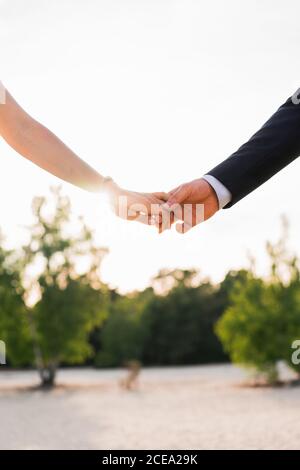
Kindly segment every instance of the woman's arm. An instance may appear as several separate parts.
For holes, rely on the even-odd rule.
[[[105,189],[110,196],[113,209],[117,215],[128,220],[136,220],[148,224],[152,224],[151,214],[158,214],[160,205],[167,197],[165,193],[139,193],[125,190],[121,188],[110,178],[105,178],[83,161],[56,136],[48,129],[28,115],[13,98],[8,91],[4,90],[0,104],[0,133],[7,143],[21,155],[52,174],[74,185],[89,191],[96,192]]]
[[[82,160],[57,137],[48,129],[28,115],[14,99],[6,89],[4,104],[0,104],[0,133],[7,143],[20,154],[40,167],[58,177],[72,184],[89,191],[96,191],[100,190],[105,180],[101,175]]]

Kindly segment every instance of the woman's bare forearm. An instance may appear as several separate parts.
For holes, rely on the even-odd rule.
[[[96,171],[81,159],[56,136],[47,128],[37,122],[33,122],[26,128],[22,129],[16,137],[14,142],[11,146],[20,154],[40,167],[61,179],[86,190],[91,191],[97,191],[101,188],[103,181],[103,177]]]
[[[50,173],[72,184],[89,191],[98,191],[102,186],[104,179],[99,173],[82,160],[55,135],[51,131],[28,115],[7,92],[5,104],[0,104],[0,133],[10,146],[15,149],[18,153],[24,157]]]

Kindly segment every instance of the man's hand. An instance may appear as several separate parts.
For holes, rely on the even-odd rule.
[[[176,224],[176,230],[181,233],[185,233],[193,227],[213,216],[219,209],[219,205],[217,196],[214,190],[206,180],[200,178],[179,186],[168,193],[168,200],[163,206],[162,220],[157,222],[157,226],[159,226],[160,232],[170,228],[171,224],[179,220],[182,222]]]

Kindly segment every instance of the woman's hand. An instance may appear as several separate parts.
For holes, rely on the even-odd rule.
[[[155,221],[160,219],[162,211],[161,207],[168,198],[168,194],[164,192],[144,193],[126,190],[120,187],[113,181],[110,181],[104,186],[110,198],[111,205],[115,214],[125,220],[136,221],[148,225],[155,225]]]

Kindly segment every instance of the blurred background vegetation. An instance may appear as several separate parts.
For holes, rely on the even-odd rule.
[[[299,260],[288,253],[286,246],[288,226],[283,220],[283,233],[277,244],[266,244],[270,260],[270,273],[264,280],[255,275],[254,262],[249,269],[229,272],[220,284],[215,285],[195,271],[181,270],[161,270],[145,291],[121,295],[100,281],[101,263],[108,250],[96,246],[92,234],[81,217],[74,223],[69,199],[55,187],[49,199],[35,197],[32,206],[34,222],[29,228],[30,242],[18,250],[10,251],[5,248],[5,239],[0,238],[0,339],[6,342],[8,365],[12,367],[36,367],[40,375],[42,387],[54,386],[57,367],[78,364],[93,365],[97,367],[120,367],[131,361],[138,361],[145,366],[199,364],[231,361],[249,368],[271,383],[278,382],[278,363],[283,361],[299,373],[299,367],[290,363],[292,341],[300,338],[300,305]]]

